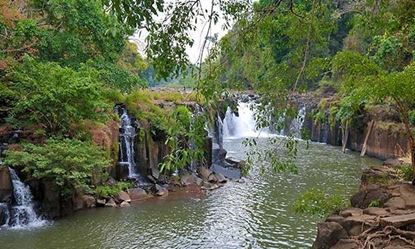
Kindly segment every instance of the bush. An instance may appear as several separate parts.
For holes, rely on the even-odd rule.
[[[315,215],[324,216],[334,212],[339,211],[346,206],[344,198],[338,195],[330,195],[326,194],[322,191],[317,189],[311,189],[302,194],[294,203],[294,210],[299,213],[305,213]]]
[[[16,149],[7,151],[5,160],[5,164],[11,167],[20,168],[29,175],[36,179],[44,179],[51,180],[56,183],[64,195],[73,193],[74,190],[90,191],[92,172],[103,171],[107,167],[111,165],[111,161],[105,151],[88,142],[82,142],[77,140],[63,139],[48,139],[45,144],[41,145],[26,143],[21,144],[21,147]]]
[[[113,197],[120,193],[120,192],[128,189],[134,186],[133,185],[131,182],[117,182],[116,184],[112,185],[105,185],[97,186],[95,190],[95,194],[96,193],[98,197],[106,198]]]
[[[105,117],[106,110],[109,106],[105,103],[103,86],[98,80],[98,72],[83,65],[78,72],[66,67],[62,67],[55,63],[40,63],[29,57],[25,57],[23,62],[15,71],[11,76],[11,81],[10,88],[14,93],[16,100],[9,116],[9,121],[14,125],[18,127],[23,127],[35,124],[39,124],[49,132],[54,133],[61,133],[67,131],[72,123],[77,123],[83,119],[99,120]]]
[[[412,181],[413,179],[413,167],[410,165],[401,165],[397,170],[398,174],[405,180],[408,181]]]

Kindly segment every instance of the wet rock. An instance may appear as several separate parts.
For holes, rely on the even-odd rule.
[[[213,152],[213,161],[216,162],[224,162],[226,157],[227,151],[224,149],[214,149]]]
[[[81,198],[83,202],[83,207],[86,208],[92,208],[96,206],[96,201],[94,197],[90,195],[83,195]]]
[[[96,201],[96,205],[99,207],[104,207],[106,203],[106,200],[104,199],[97,199]]]
[[[186,174],[181,177],[181,185],[184,186],[194,185],[198,185],[198,182],[200,182],[198,177],[193,174]]]
[[[131,206],[129,202],[125,201],[123,201],[120,205],[121,208],[130,207]]]
[[[199,175],[200,175],[203,180],[207,180],[209,176],[210,176],[212,172],[208,169],[205,167],[200,167],[198,170]]]
[[[125,201],[127,202],[131,202],[131,198],[128,193],[124,192],[126,191],[122,191],[117,195],[116,200],[120,203],[121,203]]]
[[[208,178],[208,181],[212,183],[217,183],[218,181],[218,180],[215,174],[211,174]]]
[[[348,235],[344,228],[339,224],[335,222],[322,222],[317,225],[318,227],[317,237],[312,247],[314,249],[328,249],[337,244],[340,239],[345,239],[349,236]]]
[[[214,174],[216,178],[218,183],[226,183],[227,181],[227,179],[220,173],[214,173]]]
[[[110,177],[107,181],[106,183],[108,183],[106,184],[112,186],[116,184],[117,182],[114,178]]]
[[[105,203],[105,207],[117,207],[117,205],[114,199],[112,198],[111,198]]]
[[[219,188],[220,187],[219,185],[214,183],[205,182],[203,183],[201,188],[204,190],[206,190],[211,191]]]
[[[166,196],[168,195],[168,191],[167,188],[165,188],[157,184],[155,186],[156,191],[155,192],[157,196]]]
[[[130,195],[131,200],[142,200],[150,197],[144,189],[138,188],[132,188],[134,189],[129,189],[128,191],[129,197]]]
[[[212,172],[217,173],[219,173],[225,176],[226,178],[231,179],[240,179],[241,177],[241,170],[236,168],[230,167],[224,167],[218,164],[213,164],[211,168]]]
[[[11,201],[11,197],[13,192],[12,187],[12,183],[10,175],[9,168],[8,167],[0,166],[0,202],[4,202],[8,203]]]
[[[389,208],[392,209],[405,209],[405,200],[400,197],[391,197],[384,205],[384,206]]]
[[[8,217],[7,218],[8,214],[8,210],[7,212],[8,206],[3,203],[0,203],[0,226],[4,225],[7,221]]]

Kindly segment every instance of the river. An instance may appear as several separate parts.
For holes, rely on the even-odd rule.
[[[172,194],[163,199],[157,199],[133,204],[131,208],[105,208],[82,211],[39,228],[18,230],[6,229],[0,230],[0,248],[43,249],[134,248],[310,248],[316,233],[316,223],[320,217],[296,214],[292,209],[292,204],[300,193],[312,187],[322,188],[329,193],[339,193],[348,198],[358,187],[362,168],[380,163],[379,161],[350,152],[343,154],[339,148],[316,143],[312,143],[308,150],[302,141],[296,163],[300,169],[298,174],[279,174],[268,171],[264,174],[255,166],[249,176],[242,182],[229,182],[224,187],[205,194]],[[225,139],[224,146],[230,156],[244,159],[246,149],[241,143],[242,139]],[[261,138],[256,149],[261,150],[270,146],[267,138]]]

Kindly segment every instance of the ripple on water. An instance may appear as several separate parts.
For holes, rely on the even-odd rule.
[[[362,165],[379,163],[377,161],[365,159],[354,153],[344,154],[337,148],[319,144],[311,144],[309,151],[301,148],[297,161],[299,168],[299,175],[267,173],[263,174],[255,167],[243,183],[230,182],[223,187],[210,193],[203,197],[191,198],[186,197],[159,199],[134,204],[132,208],[120,209],[100,209],[84,211],[40,229],[25,231],[0,230],[0,248],[60,249],[99,248],[105,249],[166,248],[233,248],[310,248],[315,235],[315,225],[319,218],[311,216],[295,214],[291,205],[301,192],[312,187],[318,187],[334,193],[338,193],[348,196],[357,188]],[[232,157],[243,158],[245,149],[241,144],[242,139],[225,140],[225,147]],[[259,150],[269,147],[266,140],[261,140],[257,149]]]

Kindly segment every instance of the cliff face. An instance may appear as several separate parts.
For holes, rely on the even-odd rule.
[[[355,151],[361,152],[364,146],[367,135],[366,147],[366,155],[372,156],[384,160],[390,158],[395,158],[407,156],[410,150],[409,141],[405,133],[404,127],[397,112],[393,107],[385,105],[372,106],[367,107],[358,115],[351,122],[347,136],[347,141],[346,148]],[[291,97],[291,101],[295,107],[306,107],[307,113],[304,123],[304,128],[310,136],[310,141],[325,143],[336,146],[342,146],[343,134],[343,128],[337,120],[333,125],[328,122],[329,110],[326,110],[326,117],[324,122],[316,122],[314,115],[318,110],[318,104],[322,98],[309,94],[304,95],[296,95]],[[330,101],[330,97],[324,96]],[[369,130],[370,134],[367,136]]]
[[[407,156],[409,152],[409,141],[406,136],[402,123],[382,122],[383,121],[377,122],[375,121],[367,140],[366,149],[366,155],[372,156],[384,160],[390,158],[394,158]],[[333,128],[327,123],[317,123],[310,119],[306,122],[306,127],[309,131],[311,135],[311,141],[325,143],[336,146],[342,146],[342,127],[337,123]],[[370,128],[370,122],[361,121],[363,122],[358,126],[352,126],[349,131],[346,148],[361,152],[364,144],[365,138]]]

